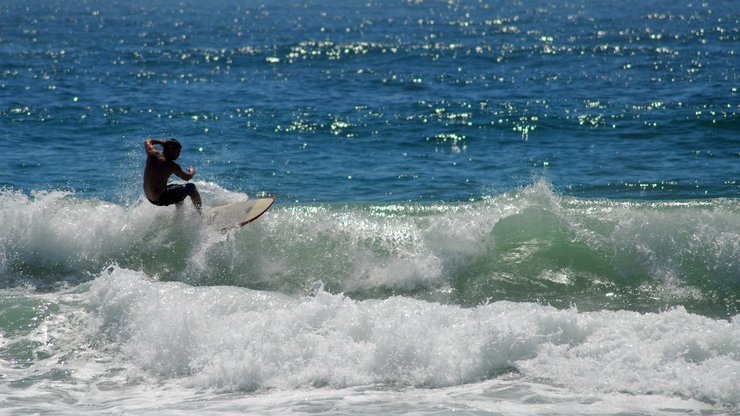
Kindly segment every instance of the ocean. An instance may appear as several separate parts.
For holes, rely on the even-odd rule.
[[[740,9],[737,1],[539,0],[319,0],[105,1],[20,0],[0,2],[0,415],[303,415],[740,415]],[[191,205],[156,207],[143,197],[144,138],[177,138],[184,144],[179,163],[199,170],[193,179],[207,208],[250,198],[275,195],[277,203],[255,223],[225,232],[208,227]]]

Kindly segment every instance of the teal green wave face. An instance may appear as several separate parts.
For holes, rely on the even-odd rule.
[[[695,312],[725,317],[735,313],[740,279],[736,245],[739,226],[737,205],[730,199],[643,202],[577,198],[558,195],[544,182],[501,195],[466,203],[318,204],[277,205],[252,225],[225,233],[211,228],[193,210],[159,209],[143,203],[125,207],[97,201],[80,200],[64,194],[38,194],[32,199],[5,192],[6,206],[0,215],[4,232],[0,241],[8,288],[23,282],[43,287],[86,281],[110,265],[140,270],[160,280],[184,282],[195,285],[227,285],[297,294],[306,293],[320,280],[327,290],[360,299],[405,295],[468,306],[499,300],[532,301],[561,307],[600,308],[652,311],[681,304]],[[204,194],[225,201],[230,194],[219,188],[204,188]],[[34,220],[44,215],[49,221]]]
[[[58,308],[56,304],[41,300],[24,298],[23,296],[4,295],[0,295],[0,331],[5,336],[12,337],[22,335],[28,335],[34,331],[52,314],[58,312]]]
[[[45,341],[52,342],[42,335],[48,319],[59,312],[58,306],[53,303],[38,299],[29,298],[19,295],[0,295],[0,335],[6,341],[0,345],[0,359],[7,363],[11,368],[26,368],[32,366],[35,362],[49,359],[53,354]]]

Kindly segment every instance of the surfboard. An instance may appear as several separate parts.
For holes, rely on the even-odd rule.
[[[207,220],[210,225],[216,228],[225,229],[240,227],[250,223],[257,219],[269,209],[275,201],[275,197],[262,198],[243,201],[212,208],[207,211]]]

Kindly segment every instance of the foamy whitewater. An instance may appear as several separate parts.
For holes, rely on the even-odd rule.
[[[60,1],[24,0],[0,3],[0,415],[388,415],[740,415],[740,103],[737,92],[740,15],[735,1],[721,0],[696,3],[624,1],[341,1]],[[187,200],[181,208],[152,206],[142,195],[143,139],[176,137],[183,143],[182,166],[194,165],[205,209],[270,194],[277,203],[253,224],[223,232],[205,223]]]
[[[3,275],[16,277],[3,292],[3,401],[11,413],[284,413],[414,413],[466,411],[561,414],[723,413],[739,404],[740,323],[737,314],[739,208],[730,201],[667,203],[612,202],[559,197],[543,182],[528,188],[472,203],[439,204],[319,205],[278,207],[246,229],[224,233],[200,223],[194,210],[155,207],[141,202],[125,207],[99,201],[79,200],[62,192],[2,192]],[[224,201],[236,195],[211,185],[205,194]]]

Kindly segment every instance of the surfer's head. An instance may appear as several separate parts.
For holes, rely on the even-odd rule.
[[[181,150],[182,146],[178,140],[174,139],[169,139],[164,143],[163,148],[163,152],[165,159],[174,161],[179,157]]]

